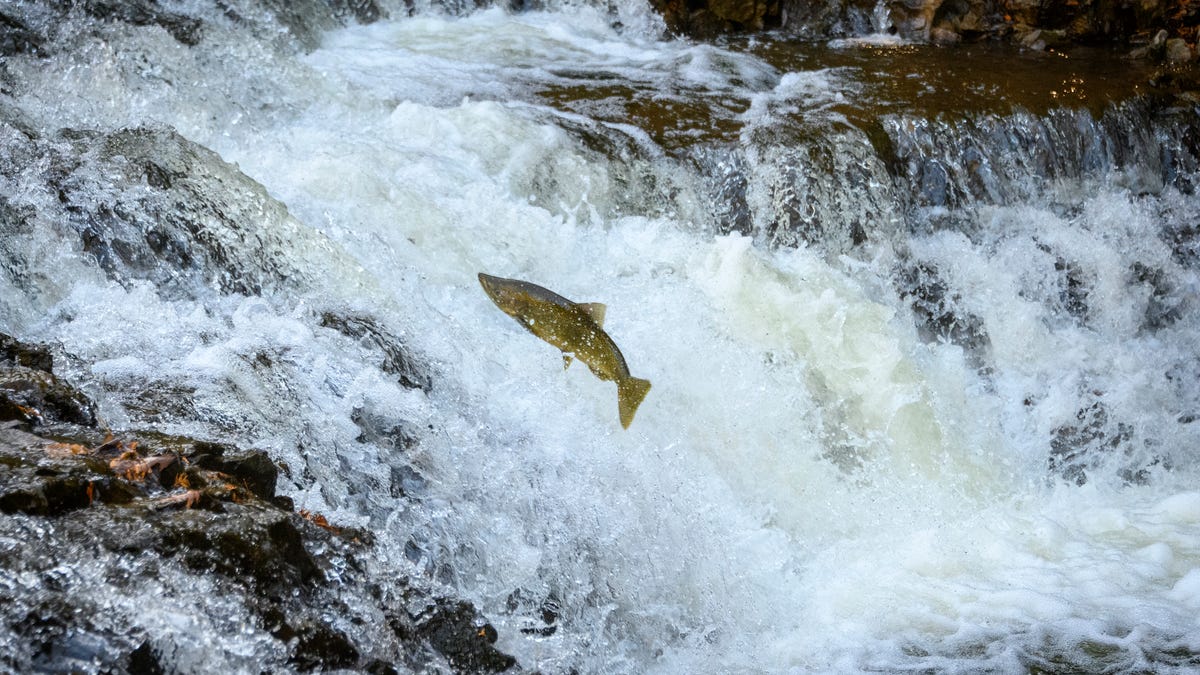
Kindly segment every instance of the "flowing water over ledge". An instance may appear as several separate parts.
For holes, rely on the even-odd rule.
[[[769,34],[752,38],[726,39],[719,48],[701,49],[685,58],[698,77],[702,72],[708,81],[677,79],[635,79],[622,76],[618,69],[592,71],[566,66],[549,71],[556,78],[535,93],[560,109],[607,121],[632,123],[647,132],[658,144],[673,151],[703,143],[737,141],[755,94],[775,84],[779,73],[824,73],[852,87],[830,105],[855,126],[866,127],[889,115],[906,115],[918,118],[959,118],[983,115],[1009,115],[1021,110],[1040,117],[1057,108],[1083,109],[1098,114],[1113,103],[1154,91],[1158,67],[1111,51],[1079,47],[1066,52],[1029,52],[987,43],[948,48],[917,44],[840,41],[833,43],[791,42],[786,36]],[[751,55],[759,59],[757,73],[735,55]],[[718,73],[727,77],[725,90],[711,85]],[[801,108],[792,111],[793,121],[800,116]]]
[[[202,23],[104,21],[77,11],[46,28],[40,4],[21,3],[45,54],[15,53],[4,63],[0,331],[53,345],[66,377],[92,395],[106,424],[258,447],[282,467],[279,490],[304,509],[375,534],[366,565],[388,598],[389,579],[417,578],[473,603],[497,629],[499,648],[540,672],[1183,671],[1200,665],[1199,391],[1197,102],[1140,65],[1092,53],[1057,55],[856,43],[797,45],[769,36],[712,46],[661,39],[641,5],[448,15],[433,9],[341,29],[279,20],[263,5],[229,2],[225,12],[181,1],[170,8]],[[478,271],[539,282],[574,300],[606,302],[609,329],[636,375],[654,384],[629,431],[619,427],[613,386],[562,360],[495,309],[474,280]],[[187,605],[221,667],[303,669],[235,597],[218,606],[209,597]],[[178,603],[148,594],[107,608],[171,667],[202,672],[178,634]],[[362,654],[381,654],[375,633],[348,631]],[[4,588],[26,604],[39,598],[38,580]],[[351,608],[357,587],[349,581],[339,597]],[[79,578],[104,578],[103,560]],[[193,578],[170,567],[174,586]],[[247,627],[227,633],[231,613]]]

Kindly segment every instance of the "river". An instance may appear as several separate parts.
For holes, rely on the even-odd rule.
[[[225,241],[232,258],[270,256],[273,281],[232,290],[206,269],[119,280],[77,244],[53,240],[49,225],[22,245],[30,274],[5,276],[0,331],[57,345],[109,424],[210,437],[265,449],[286,468],[279,490],[332,522],[372,529],[380,567],[429,577],[475,604],[499,632],[498,646],[530,671],[598,673],[1181,671],[1200,665],[1200,313],[1195,100],[1153,103],[1153,68],[1099,52],[1044,53],[983,46],[928,48],[878,36],[803,45],[772,34],[708,44],[668,38],[650,9],[634,1],[599,8],[578,2],[527,12],[392,7],[391,18],[315,31],[310,49],[288,49],[268,14],[240,23],[201,3],[169,3],[206,20],[202,43],[184,47],[164,29],[71,16],[51,57],[9,60],[10,101],[40,130],[165,127],[221,155],[288,208],[290,228]],[[481,292],[477,272],[533,281],[575,301],[607,304],[606,326],[634,374],[654,384],[628,431],[618,423],[615,389],[520,328]],[[393,328],[429,375],[429,387],[405,387],[383,370],[377,353],[326,328],[329,311],[367,317]],[[273,654],[252,631],[208,644],[220,665],[249,672]],[[148,597],[127,621],[157,626],[166,608]],[[185,273],[209,280],[179,290],[163,281]],[[25,198],[9,180],[9,202]]]

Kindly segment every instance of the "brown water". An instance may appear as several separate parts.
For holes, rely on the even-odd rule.
[[[826,71],[847,85],[849,94],[832,108],[855,126],[866,128],[883,116],[901,113],[929,118],[987,113],[1004,115],[1021,109],[1039,115],[1057,108],[1087,108],[1096,114],[1107,105],[1152,91],[1157,66],[1113,51],[1083,48],[1061,52],[1040,52],[988,44],[939,47],[924,45],[831,45],[759,38],[730,40],[722,48],[754,56],[773,67],[781,75],[792,72]],[[677,151],[696,143],[734,141],[746,124],[740,116],[747,111],[756,92],[752,86],[736,92],[716,92],[679,85],[665,88],[601,79],[592,75],[590,80],[567,78],[565,83],[544,84],[536,93],[542,101],[562,111],[585,115],[595,120],[636,125],[668,151]]]

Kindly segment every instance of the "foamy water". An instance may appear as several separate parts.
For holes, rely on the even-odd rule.
[[[1200,492],[1196,492],[1197,439],[1196,277],[1155,234],[1165,213],[1184,220],[1200,212],[1194,198],[1171,193],[1140,198],[1106,175],[1082,189],[1066,185],[1043,202],[983,208],[968,214],[972,236],[948,231],[877,242],[843,256],[819,248],[769,249],[712,221],[699,179],[666,155],[647,161],[658,179],[676,186],[666,207],[619,179],[619,161],[591,150],[536,93],[547,84],[615,80],[746,101],[745,124],[770,125],[780,110],[826,116],[859,90],[845,72],[780,72],[744,53],[657,39],[653,22],[629,8],[623,31],[599,11],[577,8],[515,15],[493,9],[458,19],[431,13],[333,32],[310,54],[280,63],[250,47],[224,46],[243,61],[209,71],[168,49],[161,67],[192,75],[169,86],[133,71],[120,55],[53,65],[54,85],[79,97],[45,102],[44,119],[115,127],[133,122],[169,124],[233,162],[286,204],[305,232],[293,260],[320,282],[275,296],[163,300],[148,286],[125,288],[84,276],[41,319],[8,328],[64,344],[112,423],[138,423],[142,414],[121,396],[133,385],[184,383],[204,418],[159,420],[170,430],[227,437],[265,448],[293,469],[282,488],[304,508],[377,531],[380,555],[422,569],[448,566],[441,579],[480,607],[500,632],[499,646],[531,671],[676,673],[1022,669],[1056,656],[1086,667],[1172,670],[1171,655],[1200,653]],[[496,309],[475,281],[479,271],[538,282],[573,300],[608,304],[606,326],[635,374],[654,384],[629,431],[618,424],[615,388],[576,365],[564,372],[560,356]],[[989,368],[980,369],[957,344],[922,341],[893,279],[896,266],[909,257],[935,265],[961,294],[957,306],[981,319],[990,339]],[[366,349],[316,323],[324,307],[357,308],[385,317],[433,369],[432,391],[407,390],[383,374]],[[1111,437],[1120,423],[1129,442],[1097,459],[1082,486],[1047,470],[1051,437],[1098,401]],[[429,481],[421,501],[407,504],[372,486],[398,452],[361,442],[352,417],[363,412],[418,429],[411,462]],[[1128,272],[1135,262],[1168,270],[1180,318],[1158,331],[1142,327],[1151,293]],[[1072,315],[1058,286],[1063,254],[1089,279],[1087,320]],[[561,609],[553,635],[523,632],[547,596]],[[646,135],[606,121],[606,132],[646,147]],[[262,352],[274,355],[269,374],[248,365]]]

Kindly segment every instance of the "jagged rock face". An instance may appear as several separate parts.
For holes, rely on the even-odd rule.
[[[47,138],[23,127],[15,114],[0,120],[0,183],[4,188],[0,205],[0,278],[26,297],[26,312],[51,306],[65,290],[66,278],[50,278],[32,270],[77,265],[72,274],[100,273],[123,286],[147,282],[164,298],[194,298],[204,294],[320,293],[335,308],[338,300],[311,272],[310,261],[323,258],[353,281],[355,267],[320,235],[299,223],[260,185],[204,147],[194,144],[170,129],[125,129],[110,133],[66,131]],[[343,316],[340,310],[326,309],[321,322],[384,353],[384,369],[410,387],[430,388],[429,376],[411,358],[394,329],[369,316]],[[44,245],[46,241],[60,242],[77,255]],[[9,296],[0,301],[0,307],[17,299]]]
[[[64,239],[77,241],[81,252],[97,263],[107,276],[123,284],[139,279],[150,281],[165,294],[176,297],[192,295],[205,285],[226,293],[258,294],[284,281],[304,283],[303,274],[284,253],[284,243],[306,235],[281,203],[271,198],[261,186],[211,152],[166,129],[127,129],[108,134],[67,131],[50,139],[27,133],[9,123],[5,128],[6,142],[0,152],[0,179],[24,198],[4,198],[6,216],[0,224],[8,236],[49,227]],[[8,241],[5,260],[15,261],[29,258],[14,239]]]

